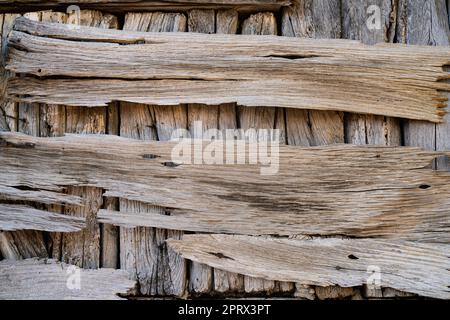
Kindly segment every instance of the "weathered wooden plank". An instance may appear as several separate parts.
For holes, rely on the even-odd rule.
[[[57,262],[50,259],[28,259],[20,261],[15,261],[5,260],[0,262],[0,299],[13,300],[17,299],[24,300],[113,300],[120,299],[118,294],[125,294],[134,286],[134,282],[128,279],[127,274],[123,271],[110,269],[88,270],[77,269],[72,265]]]
[[[330,38],[340,38],[341,31],[340,16],[340,2],[335,0],[331,1],[320,0],[316,1],[307,0],[305,1],[298,1],[295,5],[283,9],[282,18],[282,35],[292,37],[303,37],[323,39]],[[339,112],[329,111],[303,110],[299,110],[289,107],[286,111],[286,119],[287,141],[291,145],[313,146],[327,144],[340,143],[344,143],[344,131],[343,114]]]
[[[369,44],[374,44],[382,42],[394,42],[397,13],[397,1],[389,0],[363,1],[346,0],[342,2],[343,26],[343,38],[355,40],[360,40],[364,43]],[[347,142],[356,144],[401,145],[401,133],[399,120],[381,116],[365,115],[347,114],[345,126]]]
[[[139,290],[141,294],[152,295],[172,295],[183,296],[186,285],[186,262],[166,247],[165,240],[170,237],[180,238],[182,233],[178,231],[149,228],[121,228],[120,237],[120,244],[121,267],[131,272],[139,284]],[[171,131],[177,127],[186,128],[186,114],[185,107],[177,106],[168,106],[163,110],[156,106],[139,104],[135,105],[127,103],[121,103],[120,108],[121,122],[120,135],[143,140],[170,140]],[[186,30],[186,18],[183,14],[154,12],[156,13],[128,13],[125,18],[124,30],[130,30],[150,32],[181,32]],[[165,213],[165,209],[138,202],[120,199],[120,209],[132,212],[136,216],[147,215],[159,215]]]
[[[96,80],[97,85],[91,88],[92,80],[84,79],[31,80],[27,78],[15,78],[6,89],[11,98],[25,102],[65,103],[78,106],[95,105],[100,106],[112,100],[123,100],[156,104],[202,103],[215,104],[234,102],[248,106],[273,106],[357,112],[435,121],[442,121],[447,98],[438,90],[449,90],[449,84],[437,81],[449,76],[442,68],[449,60],[450,52],[448,48],[414,47],[395,45],[364,46],[353,41],[298,39],[266,36],[263,41],[257,40],[260,36],[215,35],[171,33],[141,33],[141,39],[153,39],[153,44],[121,45],[109,43],[76,42],[36,36],[13,30],[9,38],[10,49],[9,60],[6,68],[13,72],[44,76],[96,77],[100,74],[103,79]],[[73,30],[61,25],[53,24],[51,28],[60,29],[62,33],[71,34]],[[103,78],[117,78],[140,79],[148,81],[118,81]],[[173,98],[166,90],[176,88],[180,94]],[[83,96],[75,94],[82,82],[87,90],[83,90]],[[15,28],[21,30],[23,23],[34,25],[19,19]],[[58,97],[50,93],[49,82],[53,85]],[[107,92],[97,91],[105,89],[105,85],[109,86]],[[79,36],[80,29],[76,29],[75,36]],[[37,24],[39,29],[46,26]],[[63,51],[65,59],[60,59]],[[38,83],[40,91],[35,91]],[[73,88],[60,88],[65,85]]]
[[[359,286],[368,282],[368,269],[378,267],[381,275],[381,285],[434,298],[448,299],[450,295],[448,288],[450,279],[448,251],[450,248],[448,244],[419,244],[414,242],[365,239],[326,239],[304,240],[256,237],[216,234],[218,235],[185,235],[182,240],[168,240],[169,245],[187,259],[205,263],[213,267],[225,270],[273,280],[294,281],[300,283],[324,286],[335,284],[345,287]]]
[[[344,145],[304,148],[279,145],[279,164],[276,176],[261,173],[261,164],[250,164],[248,155],[255,145],[250,143],[245,150],[239,147],[233,157],[246,160],[245,164],[224,165],[220,163],[196,165],[193,158],[172,159],[173,148],[192,146],[175,142],[144,142],[104,135],[72,135],[55,138],[37,138],[3,131],[0,135],[4,145],[0,157],[5,172],[0,173],[0,185],[14,186],[20,183],[36,190],[66,186],[86,186],[106,189],[105,196],[134,200],[167,208],[166,215],[151,214],[143,216],[124,213],[100,215],[104,223],[112,222],[125,226],[152,226],[166,229],[225,233],[297,235],[343,235],[357,237],[381,237],[433,242],[447,242],[449,237],[447,212],[449,199],[442,196],[450,190],[449,172],[433,171],[428,167],[432,160],[441,153],[422,151],[416,148],[402,148]],[[219,147],[221,140],[200,146],[204,154],[208,148]]]
[[[33,230],[55,232],[68,232],[81,231],[85,226],[85,220],[72,217],[68,217],[61,214],[41,210],[25,205],[5,204],[0,202],[0,230],[6,231],[25,230]]]
[[[156,1],[136,0],[117,0],[109,1],[99,0],[79,1],[67,0],[49,1],[27,0],[18,0],[12,1],[4,0],[0,0],[0,12],[22,12],[28,9],[37,9],[41,10],[48,9],[65,9],[69,5],[75,4],[84,9],[90,9],[105,10],[111,12],[146,11],[175,11],[195,9],[233,9],[245,12],[253,12],[267,10],[278,11],[281,7],[290,5],[292,1],[286,0],[218,0],[213,1],[199,0],[160,0]]]

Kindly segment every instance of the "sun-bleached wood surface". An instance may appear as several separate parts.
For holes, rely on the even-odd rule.
[[[24,300],[117,300],[121,298],[117,294],[125,294],[134,287],[135,282],[128,279],[127,273],[122,270],[106,269],[88,270],[78,269],[68,264],[57,262],[51,259],[34,259],[36,258],[16,261],[10,260],[6,260],[0,261],[0,299],[5,300],[13,300],[17,299]],[[80,282],[76,282],[78,274]]]
[[[184,235],[182,240],[168,239],[169,246],[184,257],[219,269],[272,280],[292,281],[303,284],[322,286],[338,285],[342,287],[360,286],[366,284],[374,271],[380,272],[379,285],[434,298],[449,299],[450,271],[449,244],[420,244],[415,242],[366,239],[338,239],[334,238],[307,240],[256,237],[233,235],[215,234],[211,235]]]
[[[447,98],[441,91],[450,90],[450,84],[440,81],[450,77],[442,66],[450,64],[450,48],[410,46],[387,44],[365,46],[356,41],[304,39],[288,37],[239,35],[216,35],[185,33],[149,33],[108,30],[35,22],[19,17],[9,37],[9,53],[6,69],[12,72],[36,76],[40,78],[22,77],[11,78],[7,85],[7,96],[17,101],[80,106],[103,106],[114,100],[163,105],[186,103],[218,104],[235,102],[244,106],[273,106],[290,108],[343,111],[391,116],[440,122],[444,117]]]
[[[106,196],[138,201],[166,208],[165,215],[139,215],[122,212],[100,211],[100,221],[130,227],[143,226],[179,230],[256,235],[268,234],[287,235],[343,235],[357,237],[380,237],[444,243],[449,241],[448,197],[443,196],[450,191],[450,173],[432,171],[428,166],[439,153],[423,151],[418,148],[406,148],[342,145],[307,148],[280,146],[279,172],[275,175],[261,175],[261,165],[247,164],[187,164],[193,159],[173,160],[170,154],[178,142],[146,142],[105,135],[71,135],[55,138],[36,138],[14,133],[0,133],[2,144],[0,157],[4,170],[0,175],[0,185],[30,188],[36,191],[61,187],[85,186],[103,188]],[[244,151],[237,149],[236,154],[245,159]],[[247,144],[248,152],[253,144]],[[205,143],[205,149],[212,146]]]

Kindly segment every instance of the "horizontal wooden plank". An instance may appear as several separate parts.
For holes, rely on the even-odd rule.
[[[450,84],[442,81],[450,76],[442,67],[450,62],[450,49],[446,47],[427,47],[387,44],[367,46],[355,41],[303,39],[290,37],[180,33],[142,33],[43,23],[18,18],[9,39],[9,54],[6,68],[12,72],[37,76],[38,79],[16,77],[7,83],[7,95],[16,101],[85,106],[102,106],[114,100],[153,104],[169,105],[185,103],[201,103],[210,105],[235,102],[245,106],[273,106],[304,109],[333,110],[382,115],[439,122],[443,120],[448,99],[441,91],[450,90]]]
[[[121,298],[117,294],[125,294],[136,285],[134,281],[129,280],[127,274],[123,270],[105,269],[90,270],[82,269],[75,269],[76,267],[49,259],[27,259],[18,261],[6,260],[0,261],[0,299],[11,300],[19,299],[22,300],[116,300]]]
[[[255,144],[240,143],[231,153],[234,159],[244,159],[241,163],[232,162],[228,165],[191,156],[183,159],[173,159],[172,152],[176,149],[193,146],[174,141],[166,142],[147,142],[106,135],[71,135],[55,138],[37,138],[15,133],[1,132],[0,136],[1,144],[0,160],[4,169],[0,174],[0,185],[16,186],[21,183],[37,191],[42,189],[72,186],[89,186],[103,188],[106,196],[138,201],[167,208],[166,215],[141,215],[100,211],[100,221],[129,227],[147,226],[179,230],[256,235],[343,235],[357,237],[378,237],[404,239],[428,242],[449,242],[450,223],[448,216],[449,198],[444,196],[450,192],[450,173],[433,171],[429,166],[434,157],[442,153],[423,151],[417,148],[341,145],[306,148],[291,146],[279,146],[279,159],[271,157],[275,176],[260,170],[269,168],[267,162],[262,162],[265,153],[260,153],[258,163],[252,164],[249,159],[255,155]],[[204,157],[214,148],[219,155],[222,140],[201,143],[198,139],[195,146]],[[276,155],[275,143],[267,146]],[[222,153],[227,156],[226,143]],[[28,200],[26,195],[21,194],[23,200]],[[232,144],[236,140],[226,140]]]
[[[449,244],[421,244],[413,242],[366,239],[321,239],[305,240],[228,235],[215,234],[217,235],[184,235],[182,240],[168,239],[168,245],[185,258],[223,270],[266,279],[287,281],[323,287],[333,285],[344,287],[359,286],[372,283],[370,276],[374,280],[379,279],[379,285],[428,297],[443,299],[450,299],[450,271]]]
[[[63,0],[48,1],[34,0],[0,0],[0,12],[25,12],[33,10],[56,9],[60,9],[65,10],[70,5],[77,5],[83,9],[93,9],[104,10],[114,12],[126,12],[134,10],[145,11],[174,11],[196,9],[234,9],[243,12],[268,11],[274,11],[278,10],[282,7],[290,5],[292,1],[286,0],[212,0],[138,0]]]
[[[36,230],[52,232],[72,232],[79,231],[86,227],[86,223],[85,219],[63,215],[61,214],[37,209],[26,205],[10,204],[0,203],[0,230],[6,231],[23,230]]]

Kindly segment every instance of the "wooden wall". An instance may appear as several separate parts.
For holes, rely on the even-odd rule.
[[[57,136],[66,132],[112,134],[144,140],[168,140],[173,130],[179,128],[191,130],[194,121],[201,120],[205,129],[216,128],[220,130],[234,128],[281,129],[282,142],[293,145],[308,146],[342,143],[421,146],[431,150],[450,149],[450,125],[409,121],[379,116],[262,107],[244,108],[231,104],[216,106],[189,105],[173,106],[156,106],[125,103],[114,103],[106,108],[88,108],[2,103],[0,111],[0,130],[17,131],[36,136]],[[376,292],[362,288],[314,287],[251,278],[218,270],[199,264],[185,261],[168,249],[164,241],[168,238],[181,238],[182,232],[148,228],[118,228],[96,223],[96,211],[100,208],[121,209],[138,214],[164,214],[164,209],[136,202],[102,197],[102,190],[88,188],[74,188],[67,191],[84,197],[85,205],[83,210],[51,206],[50,210],[87,218],[88,228],[82,232],[63,235],[32,231],[14,232],[0,232],[0,257],[17,259],[35,256],[49,256],[87,268],[110,267],[128,269],[139,282],[135,295],[175,296],[224,295],[230,296],[259,295],[285,296],[310,299],[392,297],[409,295],[387,288]],[[336,38],[358,39],[368,44],[383,42],[450,46],[448,0],[298,0],[295,5],[278,12],[262,12],[254,14],[240,14],[232,10],[193,10],[186,12],[167,12],[112,14],[85,10],[81,12],[81,24],[106,28],[118,28],[151,32],[179,32],[271,34],[295,37]],[[64,23],[74,21],[73,16],[63,13],[44,11],[24,14],[31,19]],[[374,4],[381,8],[381,29],[369,30],[366,25],[368,6]],[[14,19],[19,14],[0,14],[0,27],[3,43]],[[445,161],[436,161],[437,169],[448,169]]]

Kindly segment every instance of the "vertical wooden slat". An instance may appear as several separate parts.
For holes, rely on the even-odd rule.
[[[77,195],[83,198],[84,207],[66,207],[64,210],[65,214],[83,217],[86,217],[87,228],[80,232],[66,234],[62,234],[59,241],[54,237],[54,250],[55,256],[58,246],[61,250],[58,255],[63,261],[77,265],[84,268],[96,268],[100,267],[100,227],[96,219],[96,214],[103,204],[102,191],[101,189],[89,187],[72,187],[68,189],[68,193]],[[70,107],[66,106],[65,111],[65,131],[69,133],[89,133],[104,134],[106,131],[106,108],[90,108]],[[81,25],[105,28],[117,27],[117,20],[114,16],[108,15],[103,15],[101,12],[89,10],[80,11],[79,21]],[[78,13],[73,13],[66,16],[66,21],[73,22],[79,22],[72,16]],[[61,20],[59,17],[55,20]]]
[[[203,132],[209,129],[218,129],[219,107],[217,106],[207,106],[195,104],[188,104],[188,127],[191,133],[191,137],[196,138],[202,138]],[[211,291],[213,284],[213,270],[211,267],[195,262],[190,262],[189,287],[189,291],[193,293],[206,293]],[[188,32],[208,33],[210,34],[215,33],[215,10],[191,10],[188,14]],[[199,132],[199,130],[195,130],[194,123],[200,120],[202,125]]]
[[[341,32],[340,0],[299,0],[296,4],[282,10],[282,36],[322,38],[340,38]],[[344,143],[344,131],[343,114],[339,112],[292,109],[286,109],[286,124],[287,140],[288,144],[306,146],[313,146],[325,144]]]
[[[223,271],[218,269],[213,269],[214,287],[214,292],[230,294],[244,291],[244,279],[243,275]],[[233,34],[237,33],[238,25],[238,12],[234,10],[218,10],[216,13],[216,33],[225,34]],[[219,105],[218,118],[218,129],[222,131],[223,138],[228,139],[233,139],[233,137],[226,137],[224,134],[226,129],[230,129],[237,130],[236,106],[233,102],[232,103]]]
[[[383,42],[393,42],[395,35],[395,29],[397,13],[397,2],[393,0],[362,1],[348,0],[343,0],[342,3],[343,38],[355,40],[359,40],[367,44],[373,44]],[[346,114],[345,122],[346,138],[346,143],[361,144],[394,145],[401,145],[401,131],[399,119],[387,117],[370,115]],[[382,289],[374,289],[364,286],[364,296],[370,298],[382,298]],[[375,6],[372,10],[368,10],[370,5]],[[375,23],[380,22],[379,28]],[[373,27],[369,30],[368,24]]]
[[[11,131],[17,131],[17,106],[15,103],[7,101],[4,96],[4,91],[6,88],[6,81],[7,73],[3,66],[5,62],[4,58],[6,54],[6,38],[12,26],[14,19],[21,15],[15,14],[0,14],[0,130]]]
[[[282,16],[282,36],[320,38],[341,38],[341,2],[338,0],[300,0],[293,6],[283,9]],[[286,131],[288,144],[304,146],[311,146],[324,145],[344,142],[344,115],[340,112],[291,109],[286,109]],[[299,298],[312,299],[316,298],[316,288],[312,286],[308,286],[300,284],[296,284],[296,290],[294,295]],[[334,295],[342,294],[342,288],[336,287],[331,287],[326,289],[318,288],[321,299],[327,295],[322,293],[332,291]]]
[[[138,281],[140,294],[149,295],[172,295],[181,296],[185,293],[186,281],[186,261],[166,247],[165,240],[169,238],[181,238],[183,232],[151,228],[120,228],[120,267],[129,271]],[[174,128],[187,128],[186,110],[184,106],[154,106],[138,104],[120,103],[120,135],[132,138],[146,140],[169,140]],[[166,32],[186,31],[186,17],[182,14],[153,12],[155,13],[128,13],[125,18],[123,30]],[[142,214],[165,214],[166,212],[164,208],[143,204],[138,202],[120,199],[120,210]]]
[[[399,10],[397,32],[397,38],[398,42],[402,43],[422,45],[449,45],[448,26],[448,20],[445,11],[445,0],[399,0]],[[436,125],[420,121],[409,120],[404,122],[404,130],[403,132],[405,145],[412,146],[419,146],[431,150],[435,150],[437,146],[436,135]],[[439,130],[441,139],[445,136],[445,132],[449,130],[445,128],[447,124],[441,124]],[[438,145],[445,145],[443,141]]]
[[[249,134],[245,137],[250,141],[272,140],[272,137],[265,135],[263,130],[279,129],[281,134],[280,143],[285,143],[285,127],[284,110],[280,108],[258,107],[246,108],[248,107],[238,107],[238,116],[240,127],[242,130],[255,129],[254,135]],[[262,12],[250,16],[242,22],[242,34],[265,35],[277,35],[277,21],[273,13],[267,12]],[[270,294],[280,290],[291,290],[294,284],[279,284],[278,282],[244,276],[244,289],[246,293],[263,293]]]
[[[397,9],[395,0],[342,0],[342,36],[347,39],[360,40],[364,43],[369,44],[373,44],[381,42],[394,42]],[[399,119],[388,117],[370,115],[350,114],[345,114],[346,143],[361,144],[396,145],[401,145],[401,136]],[[368,12],[369,6],[377,6]],[[375,24],[380,22],[380,28]],[[371,29],[367,26],[368,22]]]

